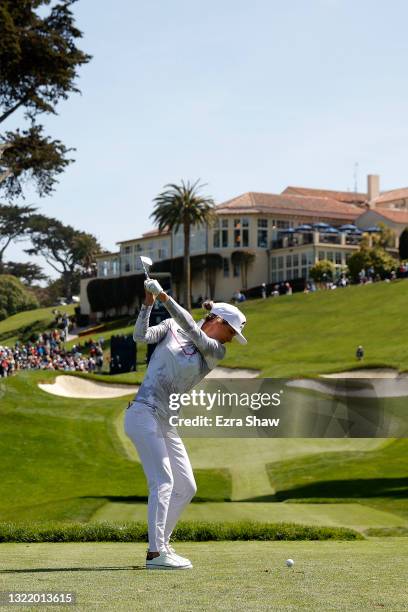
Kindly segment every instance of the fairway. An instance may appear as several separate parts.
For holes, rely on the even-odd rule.
[[[365,610],[386,609],[394,612],[406,610],[408,605],[408,594],[407,590],[408,542],[407,538],[387,538],[353,542],[226,542],[182,543],[174,545],[179,553],[190,558],[194,566],[193,570],[178,572],[148,572],[144,569],[145,545],[132,543],[0,544],[0,578],[1,590],[75,591],[80,609],[133,611],[137,609],[218,610]],[[285,562],[288,557],[295,560],[294,568],[287,568]]]
[[[272,522],[286,521],[299,523],[352,526],[361,530],[371,527],[397,527],[407,525],[405,489],[406,461],[406,446],[403,441],[394,444],[382,439],[329,439],[185,438],[184,442],[192,463],[198,487],[197,498],[186,510],[184,519],[203,519],[207,521],[251,519]],[[78,399],[53,396],[38,388],[38,382],[50,383],[55,377],[54,372],[21,372],[3,383],[4,396],[0,406],[3,435],[0,439],[0,451],[3,494],[0,499],[0,520],[68,520],[85,522],[106,520],[115,521],[146,519],[147,487],[137,453],[123,431],[123,417],[128,398],[94,399]],[[275,503],[293,497],[312,503],[290,504]],[[358,500],[363,483],[369,500]],[[349,479],[349,490],[343,492],[342,479]],[[333,483],[329,495],[325,482]],[[329,503],[319,504],[320,498]],[[388,495],[383,495],[387,485]]]
[[[408,521],[403,518],[389,512],[371,508],[357,503],[344,504],[340,503],[327,504],[299,503],[261,503],[246,502],[224,503],[220,502],[214,503],[191,503],[183,513],[182,520],[223,521],[252,520],[275,523],[279,522],[326,526],[343,526],[362,531],[370,527],[408,527]],[[92,521],[113,521],[118,522],[147,520],[146,504],[133,504],[116,502],[107,504],[98,509],[92,517]]]

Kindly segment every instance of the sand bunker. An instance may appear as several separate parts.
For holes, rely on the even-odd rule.
[[[114,398],[133,394],[138,390],[139,386],[133,385],[124,385],[105,383],[74,376],[61,375],[56,378],[54,383],[50,384],[38,384],[39,388],[49,393],[63,397],[82,398],[91,398],[95,399],[102,398]]]
[[[260,372],[261,371],[252,369],[244,369],[221,367],[216,367],[205,377],[206,379],[213,378],[257,378]]]
[[[392,378],[407,377],[408,374],[400,374],[397,370],[390,368],[368,368],[366,369],[359,369],[348,371],[341,372],[330,374],[324,374],[320,376],[327,378]]]
[[[40,389],[57,396],[88,399],[86,398],[95,399],[112,398],[130,395],[136,393],[140,385],[129,385],[109,383],[94,381],[77,376],[67,375],[58,375],[54,383],[48,384],[38,384]],[[255,378],[260,372],[256,370],[225,368],[217,367],[208,374],[206,378]]]
[[[375,369],[365,369],[348,371],[331,374],[321,375],[321,380],[313,379],[301,379],[290,381],[287,386],[313,390],[323,394],[339,396],[370,398],[403,397],[408,396],[408,373],[399,374],[398,371],[390,368],[377,368]],[[352,385],[346,383],[344,379],[350,380],[354,381]],[[330,379],[330,382],[322,380],[323,378]]]

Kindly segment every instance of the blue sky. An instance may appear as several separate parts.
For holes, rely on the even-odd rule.
[[[380,173],[382,190],[408,185],[407,168],[408,127],[407,116],[408,4],[402,0],[286,0],[146,0],[100,1],[79,0],[74,9],[78,26],[84,34],[80,47],[94,56],[90,63],[80,69],[78,83],[82,93],[59,105],[59,116],[42,118],[49,134],[76,148],[75,161],[62,176],[53,196],[41,199],[32,191],[25,200],[40,207],[41,211],[96,235],[106,249],[116,249],[115,242],[133,237],[151,228],[152,200],[167,182],[200,178],[207,186],[204,191],[220,202],[247,191],[279,192],[288,185],[354,190],[354,164],[358,162],[358,189],[365,191],[367,173]],[[27,260],[21,245],[15,245],[6,252],[6,259]],[[16,116],[2,127],[13,128],[21,119]]]

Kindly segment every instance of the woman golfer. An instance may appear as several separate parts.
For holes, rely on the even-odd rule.
[[[133,401],[129,404],[125,418],[125,431],[138,451],[149,488],[148,507],[148,533],[149,545],[146,558],[146,569],[189,569],[193,567],[189,560],[177,555],[169,543],[171,534],[183,510],[195,495],[197,488],[189,458],[182,441],[169,424],[169,416],[176,414],[169,409],[169,396],[173,393],[179,394],[189,392],[225,355],[226,349],[224,345],[235,337],[242,345],[248,342],[241,333],[247,319],[238,308],[227,303],[206,302],[205,307],[211,310],[207,317],[196,323],[190,314],[171,297],[164,292],[158,281],[150,279],[144,282],[146,296],[135,325],[133,336],[136,342],[158,343],[152,355],[144,379]],[[156,297],[161,301],[172,317],[155,326],[149,327],[149,316]]]

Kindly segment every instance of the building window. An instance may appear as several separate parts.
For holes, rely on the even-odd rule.
[[[277,229],[287,229],[291,226],[290,221],[286,220],[285,220],[280,219],[276,220],[276,225]]]
[[[233,276],[235,277],[239,277],[240,275],[240,265],[239,263],[235,263],[233,266]]]
[[[302,266],[306,266],[307,264],[307,255],[306,253],[302,253],[301,256],[301,264]]]
[[[258,220],[257,242],[257,246],[260,248],[267,248],[268,244],[268,219],[264,219],[262,218]]]
[[[271,260],[271,268],[273,271],[276,270],[277,266],[276,263],[277,265],[276,257],[272,257]]]
[[[245,217],[243,218],[234,218],[234,247],[248,247],[249,243],[249,219]]]
[[[278,256],[277,260],[278,264],[278,269],[283,269],[283,256]]]
[[[342,261],[342,253],[340,252],[335,252],[335,262],[337,265],[341,265]]]
[[[230,271],[229,263],[229,259],[227,258],[223,258],[223,276],[225,277],[229,277]]]
[[[306,279],[308,275],[308,268],[306,267],[302,267],[302,278]]]
[[[325,252],[323,251],[319,251],[318,256],[319,261],[324,260],[325,258]]]
[[[335,261],[334,260],[334,253],[332,252],[327,252],[327,260],[331,262]]]
[[[228,231],[229,221],[227,217],[223,219],[218,219],[216,224],[213,230],[213,244],[214,248],[221,248],[219,247],[228,248]]]
[[[292,255],[287,255],[286,258],[286,266],[287,268],[291,268],[292,266]]]

